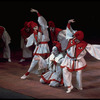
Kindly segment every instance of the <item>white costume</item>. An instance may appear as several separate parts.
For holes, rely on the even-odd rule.
[[[9,45],[11,43],[11,39],[8,33],[4,27],[2,26],[0,26],[0,27],[4,28],[3,34],[2,35],[2,39],[4,42],[5,46],[4,47],[3,54],[3,58],[9,59],[8,60],[8,62],[12,62],[11,61],[10,57],[11,59],[11,54],[9,53],[11,53]]]
[[[54,22],[53,21],[49,21],[48,24],[50,31],[50,33],[51,41],[50,41],[52,44],[50,44],[51,49],[52,48],[53,41],[59,41],[61,43],[62,51],[66,51],[65,50],[67,46],[68,40],[66,38],[66,30],[65,29],[63,30],[59,28],[56,27]]]
[[[22,59],[19,61],[21,62],[25,61],[26,58],[32,58],[32,54],[33,52],[32,48],[28,47],[26,47],[26,43],[24,42],[26,42],[26,38],[28,38],[32,33],[31,29],[30,28],[30,24],[34,21],[28,21],[30,22],[26,22],[25,21],[24,26],[21,30],[21,43],[22,55]]]
[[[61,66],[63,69],[63,76],[64,86],[67,87],[68,87],[68,89],[67,93],[71,92],[71,89],[73,89],[73,86],[71,82],[72,78],[72,73],[70,72],[75,71],[76,71],[77,89],[78,88],[80,90],[82,90],[82,68],[83,70],[86,66],[86,62],[84,58],[85,54],[86,56],[86,51],[87,51],[94,57],[99,60],[100,60],[100,45],[94,45],[88,44],[84,42],[82,43],[85,45],[83,49],[82,45],[77,47],[74,45],[70,46],[70,48],[66,49],[66,53],[67,52],[65,57],[61,65]],[[73,42],[71,39],[73,39],[73,34],[77,33],[75,32],[72,33],[70,30],[71,29],[67,27],[66,32],[66,39],[68,35],[69,42],[70,40],[70,45],[74,43]],[[77,55],[75,58],[75,54]],[[76,49],[76,48],[77,48],[77,52]],[[80,51],[81,49],[81,53]]]
[[[21,43],[22,55],[23,58],[31,58],[32,56],[32,52],[33,52],[30,48],[26,47],[25,41],[23,37],[21,35]]]
[[[49,36],[47,28],[47,24],[45,23],[47,23],[45,19],[41,16],[39,18],[38,16],[38,21],[41,27],[41,29],[43,33],[43,34],[39,32],[38,33],[38,40],[39,44],[37,43],[35,39],[33,34],[35,33],[32,34],[29,38],[26,39],[32,42],[33,40],[33,42],[36,46],[34,52],[33,51],[34,56],[29,69],[28,72],[31,72],[33,70],[33,73],[38,74],[38,69],[37,71],[38,68],[35,69],[35,70],[32,68],[35,68],[35,66],[37,63],[38,62],[34,60],[34,57],[37,57],[37,55],[44,56],[49,55],[49,53],[50,53],[48,44],[49,40]],[[29,44],[26,44],[26,48],[28,45]],[[34,37],[30,39],[31,36]]]
[[[34,58],[35,58],[39,55],[43,57],[48,57],[50,55],[50,51],[49,48],[48,43],[50,39],[49,38],[48,29],[47,31],[48,25],[47,27],[47,22],[44,18],[43,16],[38,15],[38,22],[40,26],[41,31],[38,31],[37,38],[37,39],[36,41],[35,34],[36,33],[34,33],[27,38],[27,42],[26,47],[28,47],[32,45],[34,43],[36,47],[35,48],[34,52],[33,53],[34,57],[33,58],[29,69],[28,70],[29,74],[31,72],[32,73],[39,74],[42,72],[38,71],[38,66],[36,66],[38,62],[39,61],[34,60]],[[33,27],[34,26],[33,28],[35,27],[33,23]],[[23,77],[20,78],[23,79]]]
[[[39,63],[40,68],[47,67],[48,69],[48,71],[42,75],[41,76],[40,82],[42,83],[46,83],[50,85],[48,86],[55,86],[53,87],[58,86],[59,86],[61,81],[62,71],[60,67],[60,65],[63,59],[63,54],[59,53],[61,54],[59,54],[56,56],[53,54],[51,54],[45,61],[41,56],[40,59],[40,63],[39,61],[40,65]]]

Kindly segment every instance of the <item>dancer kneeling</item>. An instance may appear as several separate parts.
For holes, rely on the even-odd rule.
[[[40,69],[47,68],[47,71],[43,74],[41,75],[40,82],[43,83],[49,84],[49,86],[51,86],[55,87],[60,85],[62,81],[61,82],[62,78],[62,71],[60,67],[60,65],[63,59],[63,54],[61,52],[61,44],[59,42],[55,41],[53,42],[57,45],[55,46],[53,46],[51,54],[47,59],[44,59],[40,56],[35,59],[35,60],[39,60],[39,67]]]

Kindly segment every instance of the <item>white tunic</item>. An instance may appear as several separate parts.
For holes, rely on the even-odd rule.
[[[22,57],[27,58],[33,57],[32,56],[32,52],[33,52],[30,48],[26,47],[25,41],[23,37],[21,35],[21,43],[22,53]]]
[[[41,32],[38,32],[38,39],[37,40],[38,40],[38,43],[37,43],[37,41],[35,40],[34,33],[31,35],[27,39],[29,41],[27,42],[26,47],[28,47],[31,46],[34,43],[36,46],[34,51],[33,54],[35,54],[35,55],[41,55],[41,56],[50,53],[49,46],[48,46],[48,42],[49,42],[49,34],[48,34],[48,30],[47,30],[47,23],[43,16],[38,17],[38,21],[41,27],[41,31],[42,31],[42,33]],[[42,34],[43,33],[43,34]],[[39,43],[39,44],[38,44]]]
[[[2,38],[5,44],[3,55],[4,58],[10,58],[11,54],[10,56],[10,49],[9,44],[11,43],[11,39],[8,33],[4,27],[2,26],[4,28],[4,32],[3,33]]]
[[[86,62],[84,58],[84,57],[86,54],[86,52],[89,52],[91,56],[95,57],[96,59],[100,60],[100,45],[96,45],[98,44],[94,45],[88,44],[87,45],[83,51],[79,54],[76,61],[75,60],[71,58],[66,55],[65,56],[65,57],[62,63],[61,64],[62,69],[64,67],[68,67],[66,68],[70,71],[74,71],[81,70],[86,67]],[[70,31],[71,30],[67,28],[66,31],[66,38],[69,40],[73,38],[73,34],[76,32],[73,31],[73,33]],[[71,47],[67,50],[68,55],[72,57],[74,57],[75,51],[75,45]]]
[[[59,53],[61,54],[58,54],[55,58],[54,54],[51,54],[45,61],[41,56],[40,58],[39,65],[39,69],[48,68],[48,71],[41,76],[43,80],[47,83],[51,83],[49,82],[52,81],[59,82],[60,84],[61,79],[62,69],[61,71],[60,65],[63,59],[63,54]],[[56,64],[52,61],[53,59],[56,63]]]

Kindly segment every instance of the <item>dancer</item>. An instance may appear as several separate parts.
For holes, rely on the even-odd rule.
[[[32,34],[31,27],[30,29],[30,24],[34,22],[33,21],[27,22],[27,20],[24,24],[24,26],[21,30],[21,45],[22,53],[22,57],[20,61],[21,62],[25,61],[27,58],[32,58],[32,54],[34,46],[33,44],[31,47],[26,47],[26,41],[27,43],[26,38],[27,38]]]
[[[54,46],[53,46],[51,54],[47,59],[44,59],[40,56],[36,58],[35,59],[35,60],[39,60],[39,69],[47,68],[48,69],[46,73],[45,71],[45,73],[41,75],[40,82],[44,84],[45,83],[50,85],[48,86],[53,86],[54,87],[59,86],[62,82],[62,71],[60,67],[60,65],[63,59],[63,53],[62,55],[61,51],[62,53],[61,44],[57,41],[52,42],[56,45]]]
[[[83,90],[82,83],[82,71],[87,65],[85,60],[84,57],[86,55],[86,51],[90,53],[91,55],[92,56],[97,59],[100,60],[100,45],[92,45],[84,41],[83,42],[84,34],[82,31],[75,31],[71,30],[71,28],[70,23],[74,23],[75,22],[74,19],[72,19],[68,21],[66,34],[67,37],[66,38],[68,37],[69,42],[68,43],[66,50],[66,55],[61,65],[61,68],[63,68],[63,78],[64,86],[68,88],[67,89],[66,93],[70,93],[73,88],[72,81],[72,72],[75,71],[76,71],[76,88],[80,90]]]
[[[37,10],[33,9],[29,10],[32,12],[36,12],[38,16],[38,22],[40,26],[38,26],[38,24],[34,22],[34,23],[31,24],[31,29],[33,30],[33,34],[29,37],[27,38],[27,42],[26,47],[27,47],[33,44],[33,42],[36,46],[33,54],[35,56],[33,58],[30,66],[27,72],[26,71],[26,75],[25,73],[21,78],[22,79],[26,79],[29,75],[30,71],[31,73],[40,74],[45,70],[42,71],[40,71],[39,72],[38,67],[37,65],[38,61],[34,59],[35,58],[39,55],[43,57],[43,58],[47,58],[50,54],[50,52],[49,48],[48,43],[50,39],[49,40],[49,36],[47,28],[48,28],[47,23],[43,16],[41,16],[39,12]]]
[[[66,39],[66,30],[64,30],[60,28],[58,28],[56,27],[54,22],[53,21],[49,21],[48,24],[49,28],[48,26],[49,30],[50,34],[49,32],[50,36],[49,34],[50,38],[50,43],[49,41],[50,50],[52,50],[53,45],[53,41],[59,41],[61,43],[62,49],[63,50],[65,50],[66,46],[64,43],[67,42]],[[62,46],[62,44],[63,44],[63,45]]]
[[[6,30],[3,26],[0,26],[0,39],[2,43],[0,43],[4,45],[2,45],[3,49],[3,58],[8,59],[8,62],[11,62],[11,53],[9,45],[11,42],[11,38]]]

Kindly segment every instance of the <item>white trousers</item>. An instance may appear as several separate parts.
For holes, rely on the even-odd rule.
[[[63,78],[64,86],[67,87],[71,86],[72,84],[72,72],[68,71],[66,67],[64,67],[63,70]],[[82,88],[82,70],[78,70],[80,71],[76,71],[76,84],[78,88]]]
[[[37,60],[35,60],[33,59],[39,56],[35,55],[32,60],[31,64],[28,70],[28,72],[32,72],[34,68],[39,61]],[[38,69],[38,68],[37,67],[37,69]]]
[[[36,74],[41,74],[46,71],[44,70],[46,69],[39,70],[38,62],[40,61],[33,59],[39,56],[35,55],[33,58],[29,68],[28,71],[29,72]]]

